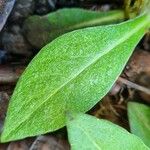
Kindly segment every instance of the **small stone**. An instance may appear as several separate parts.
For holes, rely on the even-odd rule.
[[[11,31],[4,31],[4,32],[2,36],[2,44],[4,48],[4,50],[5,50],[10,53],[20,54],[24,55],[28,55],[27,56],[31,54],[30,49],[31,51],[31,47],[25,38],[23,37],[22,32],[20,27],[16,25],[13,25],[10,30]]]
[[[35,1],[33,0],[17,0],[11,15],[10,18],[10,20],[14,21],[18,21],[18,20],[26,18],[31,15],[32,15],[35,9],[34,10],[35,6]]]
[[[55,9],[57,0],[48,0],[48,2],[52,9]]]
[[[46,14],[52,10],[52,6],[51,8],[48,2],[48,0],[37,0],[35,5],[36,7],[36,13],[40,15],[42,15]]]
[[[2,50],[0,50],[0,64],[1,64],[5,63],[7,59],[7,55],[6,51]]]
[[[58,0],[56,4],[57,4],[58,7],[73,7],[78,6],[79,2],[75,0]]]
[[[1,31],[5,24],[7,20],[7,19],[11,12],[13,8],[15,1],[16,0],[8,0],[10,1],[6,0],[0,0],[0,31]]]

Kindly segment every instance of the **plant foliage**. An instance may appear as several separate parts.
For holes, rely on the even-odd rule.
[[[131,101],[128,105],[128,113],[129,121],[131,129],[131,132],[136,135],[140,137],[145,143],[146,145],[150,147],[150,107],[143,104],[132,102]]]
[[[88,150],[86,149],[93,150],[149,150],[149,148],[145,145],[144,144],[141,139],[132,134],[131,134],[124,129],[108,121],[104,120],[100,120],[96,118],[89,115],[83,114],[77,114],[70,117],[68,118],[72,118],[68,121],[67,125],[69,140],[71,144],[71,149],[74,150]]]
[[[96,104],[110,89],[122,71],[125,65],[132,53],[135,47],[145,33],[149,25],[150,19],[145,13],[139,17],[123,23],[115,25],[93,27],[77,30],[64,35],[58,38],[43,48],[31,62],[19,80],[12,97],[9,106],[3,132],[0,141],[5,142],[24,138],[29,136],[33,136],[54,131],[66,125],[66,112],[70,111],[77,112],[86,112]]]

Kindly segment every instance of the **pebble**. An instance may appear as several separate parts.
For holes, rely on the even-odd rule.
[[[12,21],[19,21],[23,20],[23,19],[28,17],[28,16],[32,15],[35,9],[35,1],[33,0],[16,0],[16,3],[10,17],[11,22]]]
[[[4,48],[4,50],[5,50],[10,53],[25,55],[29,56],[31,53],[30,48],[31,50],[31,47],[27,41],[22,34],[21,28],[17,25],[13,25],[10,29],[3,32],[2,39],[2,44]]]
[[[0,0],[0,31],[1,31],[5,24],[7,20],[7,19],[11,12],[13,8],[15,1],[16,0],[8,0],[10,1],[6,0]]]
[[[79,5],[79,1],[73,0],[58,0],[56,4],[57,4],[58,7],[75,7]]]
[[[0,50],[0,64],[1,64],[5,63],[7,59],[7,55],[6,51],[2,50]]]
[[[48,0],[37,0],[35,6],[36,6],[36,10],[35,13],[39,15],[43,15],[48,13],[55,8],[55,5],[52,0],[51,1],[51,3],[48,2]]]
[[[55,9],[57,0],[48,0],[48,2],[51,7],[51,8]]]

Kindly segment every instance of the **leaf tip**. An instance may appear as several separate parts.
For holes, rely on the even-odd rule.
[[[14,140],[16,139],[13,139],[12,135],[13,137],[13,135],[7,132],[7,134],[5,130],[6,129],[3,129],[1,134],[0,137],[0,143],[6,143]]]
[[[2,133],[0,137],[0,143],[4,143],[8,142],[8,141],[4,134]]]

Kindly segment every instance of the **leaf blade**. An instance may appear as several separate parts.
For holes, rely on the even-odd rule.
[[[146,145],[150,147],[150,107],[146,106],[146,105],[133,102],[129,102],[128,105],[128,111],[129,123],[131,128],[131,132],[139,137],[143,140]]]
[[[84,29],[72,32],[58,38],[46,46],[41,51],[33,60],[29,65],[20,79],[17,85],[9,106],[6,120],[3,133],[1,139],[3,141],[13,140],[57,130],[65,125],[65,112],[69,110],[83,112],[87,111],[97,103],[99,99],[103,97],[109,90],[121,72],[132,52],[134,48],[145,32],[145,26],[148,26],[145,22],[146,16],[142,16],[134,20],[117,25],[98,27]]]
[[[70,142],[72,150],[76,150],[80,149],[83,150],[89,149],[102,150],[113,150],[111,149],[120,150],[127,150],[125,149],[132,150],[134,149],[139,150],[144,150],[149,149],[142,141],[142,140],[126,131],[126,130],[108,121],[104,120],[100,120],[96,118],[89,115],[83,114],[74,114],[76,115],[72,115],[71,121],[70,118],[67,124],[67,128]]]

